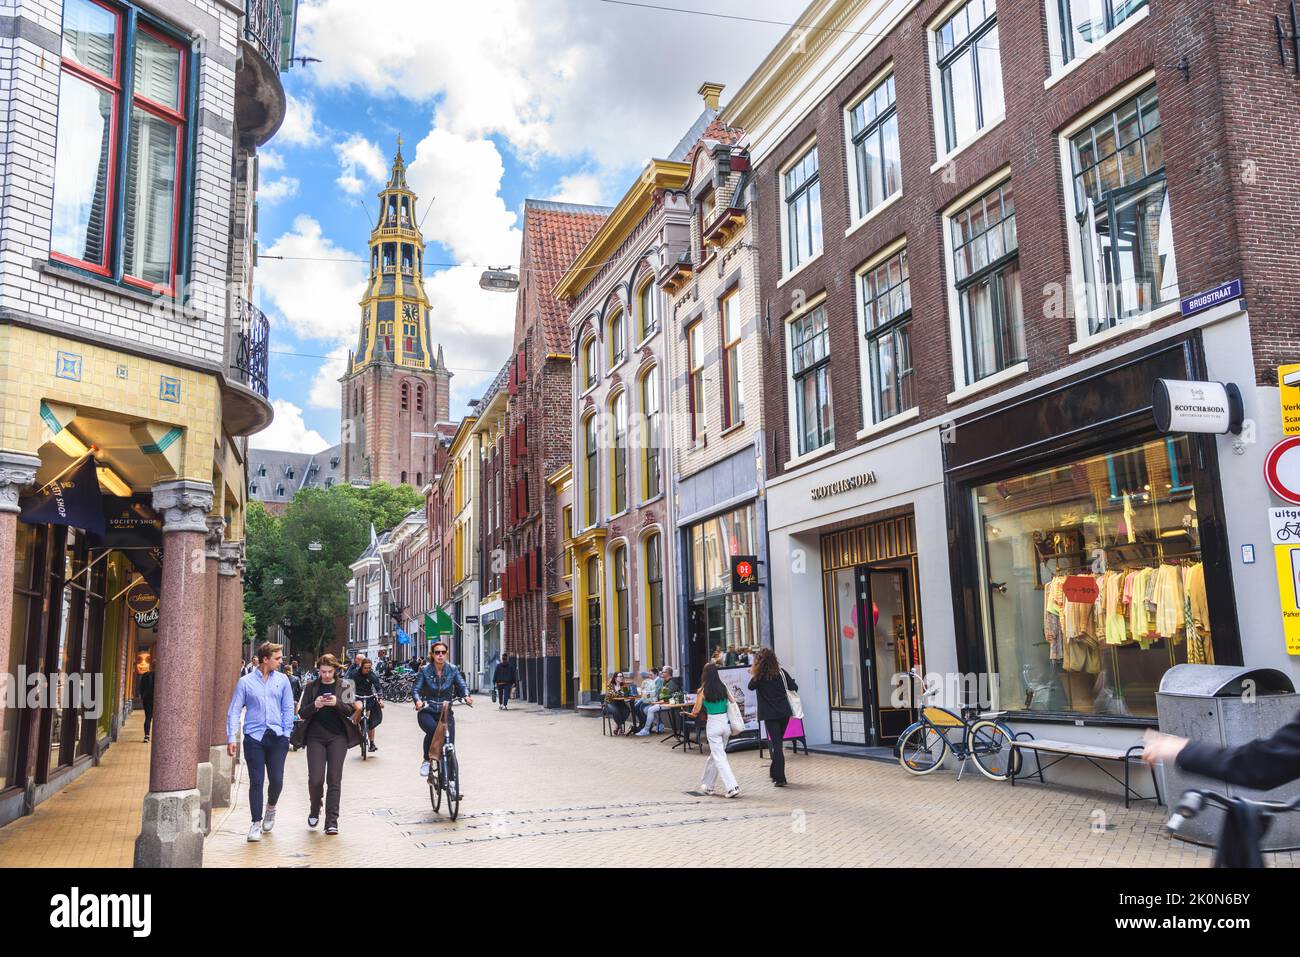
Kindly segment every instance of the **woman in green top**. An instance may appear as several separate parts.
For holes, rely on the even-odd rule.
[[[739,786],[726,756],[726,746],[731,733],[727,712],[727,706],[730,700],[728,692],[720,677],[715,663],[711,662],[704,666],[702,682],[692,713],[693,718],[698,716],[702,707],[707,715],[706,731],[710,752],[701,780],[700,787],[705,794],[713,794],[716,782],[720,777],[729,799],[739,796]]]

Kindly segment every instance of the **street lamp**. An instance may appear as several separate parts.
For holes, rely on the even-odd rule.
[[[313,541],[307,546],[308,550],[314,552],[318,552],[323,549],[323,545],[318,541]]]
[[[480,288],[486,291],[503,292],[514,292],[520,287],[520,278],[514,273],[510,272],[510,267],[504,266],[502,267],[490,267],[482,273],[479,282]]]

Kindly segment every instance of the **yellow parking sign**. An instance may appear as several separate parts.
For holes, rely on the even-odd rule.
[[[1284,633],[1288,655],[1300,655],[1300,545],[1274,545]]]
[[[1283,433],[1287,435],[1300,435],[1300,363],[1279,366],[1278,373]]]

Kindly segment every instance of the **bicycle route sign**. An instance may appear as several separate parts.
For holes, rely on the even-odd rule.
[[[1284,508],[1269,508],[1270,536],[1274,549],[1284,637],[1288,654],[1300,657],[1300,508]]]
[[[1271,539],[1274,545],[1287,545],[1300,546],[1300,506],[1289,508],[1269,508],[1269,519]]]

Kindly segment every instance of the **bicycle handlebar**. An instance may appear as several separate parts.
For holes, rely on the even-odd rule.
[[[1183,794],[1166,824],[1167,829],[1175,833],[1185,821],[1195,817],[1203,811],[1207,803],[1228,809],[1234,805],[1241,804],[1252,806],[1259,809],[1268,817],[1300,810],[1300,796],[1288,802],[1268,801],[1259,801],[1242,797],[1232,797],[1209,790],[1189,790]]]

